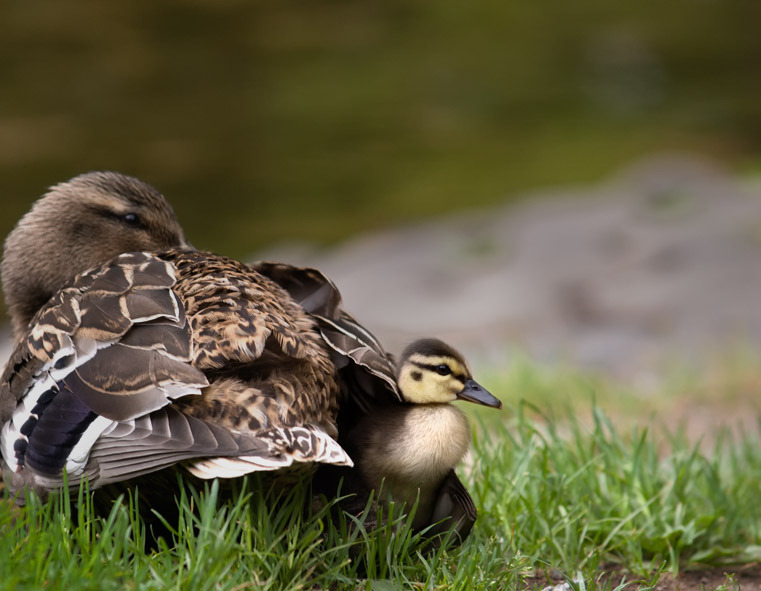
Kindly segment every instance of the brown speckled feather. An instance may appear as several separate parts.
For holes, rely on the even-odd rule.
[[[5,369],[0,386],[0,409],[7,424],[3,434],[3,452],[7,463],[6,478],[13,493],[28,485],[42,491],[60,486],[65,465],[71,486],[88,477],[94,487],[144,474],[182,461],[198,477],[236,476],[257,470],[276,470],[301,462],[352,463],[335,440],[339,386],[331,353],[318,332],[315,320],[274,282],[232,259],[195,251],[171,250],[154,255],[137,253],[121,255],[114,262],[79,276],[38,313]]]
[[[331,349],[333,360],[341,375],[345,390],[343,405],[357,407],[357,412],[368,413],[374,404],[401,400],[396,381],[393,360],[374,336],[342,308],[342,300],[340,292],[330,279],[316,269],[296,267],[280,263],[257,262],[253,266],[258,272],[270,278],[282,287],[316,320],[322,337]]]
[[[165,380],[176,379],[187,384],[189,388],[197,388],[208,384],[202,373],[190,366],[189,332],[183,311],[170,288],[175,283],[172,266],[145,254],[133,253],[120,256],[114,264],[80,275],[39,311],[32,321],[27,335],[16,347],[0,378],[0,418],[6,422],[15,410],[17,401],[26,395],[42,374],[67,374],[72,370],[93,389],[102,393],[104,397],[131,395],[149,392]],[[144,335],[154,329],[163,332],[167,329],[177,332],[174,339],[152,349],[140,348],[115,357],[110,345],[117,345],[133,326],[139,326]],[[136,314],[130,302],[136,294],[145,300],[153,300],[149,317]],[[132,372],[128,364],[132,356],[143,356],[153,372],[147,376],[143,370]],[[164,403],[157,399],[152,404],[158,407]],[[155,337],[147,339],[155,342],[160,339]],[[128,346],[129,338],[122,346]]]

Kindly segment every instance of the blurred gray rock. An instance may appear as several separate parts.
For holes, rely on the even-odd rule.
[[[656,368],[665,361],[695,361],[739,343],[759,347],[761,337],[761,183],[733,178],[709,162],[684,155],[662,155],[636,164],[597,186],[529,194],[520,204],[487,211],[474,211],[356,238],[327,251],[288,246],[259,253],[255,257],[318,267],[332,277],[343,293],[346,307],[379,336],[393,352],[417,336],[437,335],[471,353],[500,361],[513,345],[544,361],[565,360],[625,377]]]

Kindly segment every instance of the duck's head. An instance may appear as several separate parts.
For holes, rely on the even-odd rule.
[[[165,198],[151,186],[134,178],[114,172],[94,172],[81,175],[50,188],[21,219],[6,239],[0,271],[5,301],[12,320],[14,336],[18,336],[38,309],[68,281],[78,274],[121,253],[188,246],[174,211]]]
[[[415,404],[428,404],[447,403],[456,400],[463,400],[501,409],[502,403],[474,380],[467,364],[462,355],[445,343],[437,339],[420,339],[410,344],[403,352],[399,362],[397,380],[402,397],[407,402]]]

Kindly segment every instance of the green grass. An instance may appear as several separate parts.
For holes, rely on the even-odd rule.
[[[20,510],[4,503],[0,509],[0,588],[9,589],[364,589],[379,591],[402,589],[516,589],[523,581],[532,586],[543,572],[575,581],[576,588],[652,588],[664,574],[701,566],[753,562],[761,559],[761,457],[757,435],[719,432],[707,450],[681,433],[637,428],[618,429],[599,407],[592,407],[590,422],[570,415],[552,418],[533,403],[510,403],[501,422],[495,413],[478,415],[473,456],[460,470],[481,512],[472,534],[462,547],[428,552],[423,541],[411,533],[402,515],[390,515],[390,524],[371,533],[350,519],[335,526],[328,518],[329,507],[313,508],[307,487],[295,488],[279,499],[247,484],[230,500],[222,501],[216,484],[181,494],[179,520],[169,524],[173,539],[145,551],[146,530],[127,498],[118,502],[107,516],[96,516],[86,492],[51,499],[46,505],[34,502]]]

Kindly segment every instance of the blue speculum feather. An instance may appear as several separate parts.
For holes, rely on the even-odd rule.
[[[26,465],[42,473],[53,475],[60,474],[72,449],[79,441],[83,433],[98,416],[83,403],[72,392],[62,381],[42,395],[33,409],[31,417],[23,424],[20,432],[28,438],[15,441],[14,448],[20,465]]]

